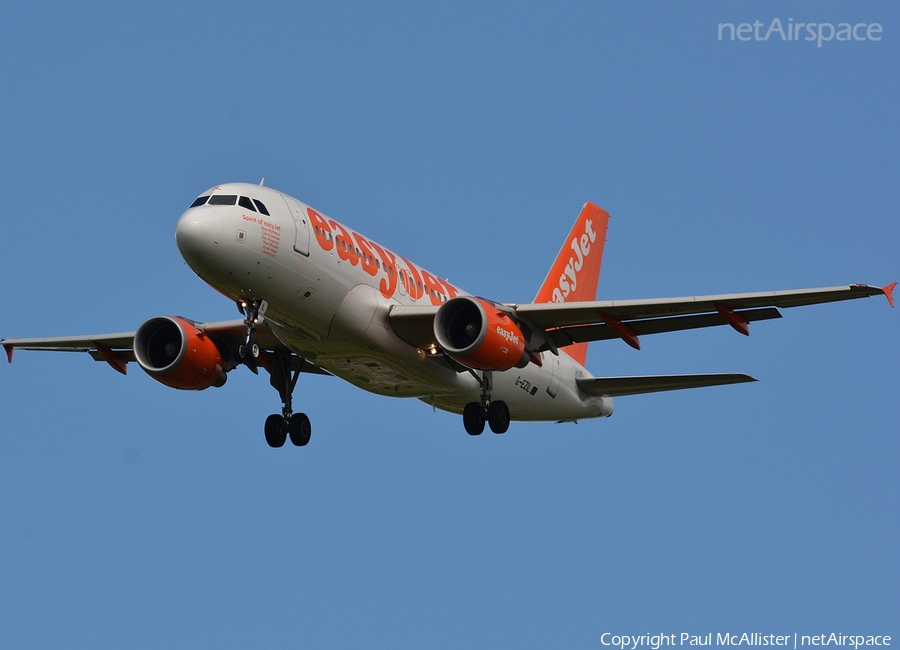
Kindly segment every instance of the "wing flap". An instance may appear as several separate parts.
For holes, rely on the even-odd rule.
[[[758,381],[751,376],[741,373],[724,373],[716,374],[671,375],[594,378],[582,378],[576,380],[580,389],[590,395],[612,397],[705,387]]]

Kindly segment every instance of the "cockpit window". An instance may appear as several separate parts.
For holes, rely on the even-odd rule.
[[[209,201],[209,205],[235,205],[237,201],[237,195],[212,195]]]
[[[240,206],[252,211],[256,212],[257,211],[253,204],[249,198],[245,196],[240,196],[238,203]]]
[[[270,216],[270,214],[265,205],[260,201],[256,199],[252,199],[261,213],[265,215]]]
[[[190,206],[190,208],[197,207],[205,204],[210,197],[208,196],[210,195],[204,195],[206,196],[201,196],[196,199]]]

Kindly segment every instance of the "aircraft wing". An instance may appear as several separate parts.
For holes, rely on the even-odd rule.
[[[640,348],[638,337],[642,335],[722,325],[729,325],[744,334],[749,334],[748,324],[753,321],[780,318],[779,309],[885,295],[893,307],[892,293],[896,283],[883,287],[856,284],[834,287],[768,292],[728,294],[672,298],[612,301],[591,301],[564,303],[546,303],[508,304],[501,306],[534,333],[535,350],[550,350],[574,343],[621,338],[634,348]],[[433,333],[433,321],[437,306],[395,306],[390,311],[391,324],[397,335],[411,344],[424,349],[438,345]]]
[[[777,309],[856,299],[885,294],[893,307],[892,293],[896,282],[883,288],[858,284],[835,287],[783,291],[716,295],[661,299],[512,305],[518,315],[536,328],[544,329],[554,345],[561,346],[576,342],[620,338],[633,347],[639,348],[639,335],[728,324],[745,335],[749,334],[749,322],[782,317]]]
[[[124,332],[123,333],[37,338],[23,338],[3,339],[0,343],[7,349],[7,353],[10,357],[13,349],[34,350],[63,351],[88,352],[96,349],[96,344],[99,343],[113,349],[132,351],[135,332]]]
[[[10,363],[15,349],[76,352],[88,352],[96,361],[106,361],[117,370],[124,373],[126,363],[136,361],[133,348],[136,332],[123,332],[119,333],[39,338],[7,338],[0,340],[0,344],[5,348]],[[203,323],[192,323],[197,329],[206,334],[222,349],[229,350],[243,342],[246,330],[243,319]],[[268,325],[264,318],[260,318],[254,333],[254,339],[263,349],[268,351],[287,350]],[[307,360],[302,365],[302,371],[317,374],[331,374]]]
[[[576,379],[579,388],[586,393],[591,395],[612,397],[722,385],[758,381],[752,376],[740,373],[730,373],[726,374],[703,374],[619,377],[597,378],[584,378]]]
[[[656,299],[567,303],[534,303],[511,306],[520,314],[536,325],[547,328],[589,324],[598,321],[597,312],[602,312],[622,321],[636,320],[717,312],[717,305],[723,305],[735,311],[766,307],[778,307],[785,308],[840,301],[889,294],[893,286],[882,288],[869,285],[854,284],[845,286],[784,291],[732,294]]]

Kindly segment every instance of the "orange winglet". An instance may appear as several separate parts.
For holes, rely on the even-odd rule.
[[[12,345],[8,344],[4,346],[8,358],[8,362],[11,364],[12,363],[14,347]]]
[[[889,303],[892,308],[894,307],[893,295],[893,291],[897,284],[897,282],[895,281],[884,287],[882,289]]]
[[[611,330],[630,346],[637,350],[640,350],[640,343],[637,335],[631,327],[609,315],[598,311],[598,315]]]
[[[127,361],[121,357],[118,353],[114,351],[110,348],[104,345],[94,342],[94,345],[104,360],[114,369],[124,375],[127,374]]]
[[[720,315],[724,318],[727,323],[740,333],[746,336],[749,336],[749,328],[748,321],[742,316],[729,307],[719,303],[714,303],[714,306]]]

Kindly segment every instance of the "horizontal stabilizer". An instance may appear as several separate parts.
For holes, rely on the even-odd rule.
[[[580,389],[590,395],[611,397],[686,389],[758,381],[751,376],[741,373],[718,374],[669,375],[655,376],[612,377],[604,378],[584,378],[576,380]]]

